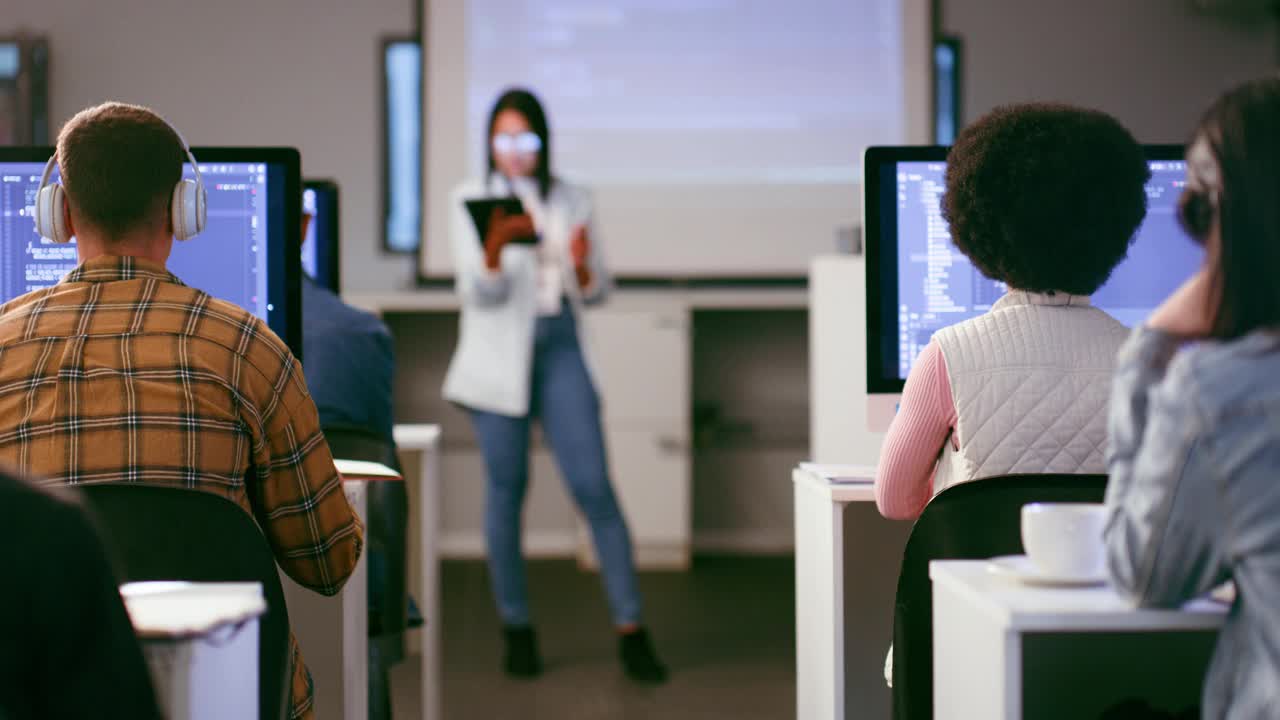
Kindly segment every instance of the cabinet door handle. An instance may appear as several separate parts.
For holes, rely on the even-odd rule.
[[[675,437],[665,436],[657,439],[657,444],[660,450],[667,454],[682,454],[686,453],[688,448],[686,443],[680,439]]]

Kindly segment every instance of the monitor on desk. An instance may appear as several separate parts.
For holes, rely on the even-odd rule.
[[[937,330],[984,313],[1007,290],[1003,284],[984,277],[952,244],[940,203],[945,190],[946,147],[870,147],[865,156],[864,214],[866,270],[868,428],[873,431],[885,431],[895,414],[904,383],[915,359]],[[1147,186],[1148,211],[1125,258],[1092,298],[1093,303],[1129,327],[1141,322],[1200,265],[1203,251],[1186,237],[1174,214],[1184,182],[1185,166],[1182,146],[1147,146],[1151,178]]]
[[[297,150],[286,148],[250,148],[196,147],[191,150],[199,165],[208,196],[208,222],[202,234],[187,242],[175,242],[167,268],[185,283],[245,308],[263,320],[301,357],[299,230],[301,211],[300,161]],[[0,148],[0,303],[34,290],[54,285],[77,264],[75,241],[61,246],[44,240],[35,232],[32,211],[43,168],[54,149],[49,147]],[[193,169],[186,163],[183,176],[193,178]]]
[[[338,186],[331,180],[305,180],[303,194],[303,212],[311,217],[301,248],[302,270],[319,285],[340,294],[338,204]]]

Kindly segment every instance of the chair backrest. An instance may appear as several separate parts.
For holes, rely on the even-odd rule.
[[[5,575],[0,604],[0,718],[75,717],[126,717],[138,720],[159,720],[163,718],[147,663],[124,604],[100,527],[72,487],[42,486],[0,468],[0,526],[5,528]]]
[[[373,637],[404,632],[407,626],[408,611],[407,562],[408,501],[406,484],[402,482],[370,482],[367,489],[366,556],[368,564],[369,635]],[[394,442],[361,426],[329,425],[322,429],[334,458],[380,463],[404,475]],[[390,653],[397,656],[403,653],[402,640],[387,649]]]
[[[940,559],[983,559],[1022,552],[1020,528],[1021,506],[1033,502],[1102,502],[1107,480],[1105,475],[1009,475],[950,486],[931,501],[915,524],[904,551],[896,593],[893,641],[893,715],[896,720],[933,718],[932,589],[928,573],[929,561]]]
[[[261,582],[268,610],[260,620],[259,665],[260,718],[286,718],[291,688],[289,625],[283,590],[272,551],[255,520],[236,503],[213,494],[188,489],[138,484],[98,484],[77,486],[99,521],[123,582],[162,580],[180,580],[198,582]]]

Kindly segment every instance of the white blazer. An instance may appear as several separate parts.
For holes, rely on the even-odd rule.
[[[519,418],[528,414],[537,306],[538,256],[534,246],[509,245],[502,251],[500,271],[492,272],[485,266],[481,241],[463,202],[467,199],[510,195],[510,189],[502,176],[494,175],[486,180],[473,180],[458,187],[452,194],[450,238],[455,266],[455,285],[461,304],[459,340],[443,385],[443,397],[462,406]],[[588,226],[590,249],[588,261],[593,285],[581,290],[567,252],[561,265],[562,284],[575,317],[580,343],[589,372],[592,366],[584,325],[581,320],[583,306],[602,302],[613,285],[605,265],[600,239],[592,224],[591,195],[583,188],[555,179],[547,199],[541,231],[544,243],[550,238],[566,248],[573,228],[580,223]]]

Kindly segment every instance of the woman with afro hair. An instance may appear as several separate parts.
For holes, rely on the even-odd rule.
[[[1102,286],[1125,254],[1146,212],[1146,184],[1150,175],[1143,149],[1119,122],[1104,113],[1057,104],[1025,104],[997,108],[964,130],[949,153],[942,209],[956,247],[986,276],[1006,284],[1009,291],[984,314],[938,331],[917,359],[906,382],[900,408],[884,442],[875,484],[878,509],[888,518],[916,519],[932,497],[949,485],[994,476],[1027,473],[1105,474],[1106,405],[1115,357],[1128,332],[1120,322],[1090,304],[1089,296]]]

